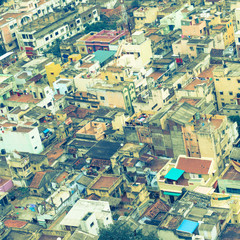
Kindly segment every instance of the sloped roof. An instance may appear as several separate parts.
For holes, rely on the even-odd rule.
[[[178,162],[176,168],[179,169],[183,170],[188,173],[199,174],[208,174],[210,168],[213,161],[199,158],[183,157],[179,157]]]
[[[198,109],[191,105],[185,102],[170,116],[172,117],[168,118],[173,121],[182,125],[183,125],[189,122],[192,117],[198,112]]]

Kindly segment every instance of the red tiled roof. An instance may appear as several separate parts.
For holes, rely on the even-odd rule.
[[[95,194],[92,194],[88,196],[87,195],[86,199],[91,200],[98,200],[101,198]]]
[[[37,172],[34,177],[29,187],[30,188],[38,188],[43,178],[46,173],[47,172]]]
[[[153,219],[154,218],[161,212],[168,212],[170,210],[170,206],[169,206],[161,200],[159,199],[158,201],[153,204],[149,207],[147,209],[144,213],[143,215],[149,217]]]
[[[40,99],[34,99],[32,95],[30,94],[26,95],[24,94],[19,96],[17,94],[11,95],[11,97],[6,100],[15,102],[28,103],[34,103],[36,104],[42,100]]]
[[[62,182],[65,178],[69,176],[70,175],[66,172],[61,173],[56,179],[57,184],[58,183]]]
[[[4,225],[9,228],[13,228],[11,227],[17,228],[21,228],[25,226],[28,222],[24,221],[17,220],[7,219],[8,220],[4,221]]]
[[[210,160],[206,160],[199,158],[184,157],[180,157],[178,160],[178,162],[176,168],[179,169],[183,170],[188,173],[199,174],[208,174],[212,161]]]
[[[120,178],[118,177],[106,176],[102,176],[92,185],[91,189],[95,189],[108,188],[112,187],[112,185]]]

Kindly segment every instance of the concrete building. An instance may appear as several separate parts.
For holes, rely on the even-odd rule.
[[[240,30],[237,30],[239,31],[235,32],[235,42],[237,54],[237,57],[240,58]]]
[[[118,198],[122,196],[124,192],[125,184],[123,180],[123,176],[109,175],[100,175],[94,179],[87,188],[87,194],[89,195],[93,193],[101,197],[114,197]]]
[[[76,44],[78,48],[79,53],[84,55],[89,54],[90,54],[97,51],[98,50],[103,50],[107,51],[111,50],[115,50],[117,49],[118,41],[124,38],[127,33],[124,29],[124,31],[108,30],[103,30],[97,33],[95,32],[91,32],[85,35],[76,41]]]
[[[99,201],[80,199],[74,205],[68,213],[61,222],[60,224],[62,228],[69,231],[73,231],[77,229],[79,229],[84,232],[95,235],[98,235],[99,231],[99,229],[104,228],[111,224],[113,224],[112,216],[110,208],[109,203],[104,201]]]
[[[206,33],[206,22],[201,20],[199,17],[191,16],[187,19],[183,19],[182,22],[182,35],[187,37],[190,36],[204,36]]]
[[[99,21],[100,18],[98,12],[98,8],[95,6],[91,6],[87,9],[85,8],[84,10],[79,8],[72,10],[68,12],[62,11],[55,13],[50,13],[45,16],[31,22],[23,26],[19,31],[17,35],[18,41],[19,46],[21,50],[25,50],[27,55],[31,57],[44,52],[52,46],[53,46],[56,40],[59,39],[63,40],[75,35],[81,32],[85,29],[86,24],[91,24]]]
[[[39,132],[37,127],[22,124],[18,124],[5,121],[6,122],[4,122],[0,124],[1,128],[0,137],[1,141],[0,142],[0,148],[5,150],[5,151],[10,153],[14,151],[25,152],[33,153],[38,154],[42,152],[43,151],[43,147]]]
[[[54,93],[55,94],[65,95],[70,94],[74,92],[74,88],[73,81],[72,79],[64,79],[60,78],[53,83]]]
[[[227,105],[236,105],[234,104],[240,105],[240,96],[239,92],[240,88],[240,72],[238,71],[239,67],[239,63],[234,63],[228,62],[230,63],[225,63],[222,65],[216,67],[213,72],[217,101],[218,106],[219,110]]]
[[[153,7],[149,6],[150,7],[140,7],[136,10],[133,13],[135,25],[135,29],[139,30],[145,26],[145,24],[149,24],[154,23],[157,18],[158,10],[158,8],[157,7]]]

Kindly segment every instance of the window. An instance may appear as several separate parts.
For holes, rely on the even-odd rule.
[[[47,37],[46,36],[45,41],[48,41],[49,39],[49,37]]]
[[[194,48],[192,47],[189,48],[191,49],[189,50],[194,51]]]
[[[221,94],[219,95],[223,95],[223,91],[218,92]]]
[[[104,96],[100,96],[100,98],[101,100],[105,100],[105,97]]]
[[[231,91],[229,91],[229,95],[233,95],[233,92]]]
[[[52,102],[50,102],[46,105],[49,107],[52,106]]]
[[[118,76],[115,76],[115,79],[118,79]]]
[[[25,39],[26,39],[26,35],[24,34],[22,34],[22,38]]]
[[[55,32],[55,36],[56,36],[60,33],[57,32]]]
[[[93,15],[89,14],[88,17],[91,18],[92,16]]]
[[[232,78],[227,78],[228,81],[232,80],[230,79]]]
[[[238,81],[239,84],[240,82],[240,80],[236,80]]]
[[[108,80],[109,80],[107,75],[106,77],[105,75],[105,79]]]
[[[123,81],[124,81],[124,77],[120,77],[120,80]]]
[[[61,33],[64,32],[64,28],[62,28],[61,31]]]
[[[33,39],[33,36],[31,35],[29,35],[29,39]]]
[[[37,149],[37,145],[36,147],[33,149]]]
[[[240,189],[232,188],[226,188],[227,193],[229,193],[240,194]]]
[[[94,222],[93,221],[90,225],[90,227],[93,227],[94,226]]]
[[[32,139],[34,139],[34,136],[32,136]]]
[[[217,81],[219,81],[219,79],[214,79]]]
[[[16,35],[14,32],[12,35],[13,39]]]
[[[13,29],[14,27],[14,25],[12,25],[11,24],[10,29]]]
[[[79,18],[76,22],[77,22],[78,25],[80,22]]]

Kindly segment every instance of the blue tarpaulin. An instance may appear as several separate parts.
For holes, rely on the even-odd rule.
[[[177,230],[180,231],[190,233],[192,234],[198,226],[199,224],[200,223],[184,219],[183,221]]]
[[[177,180],[181,177],[184,172],[184,170],[176,169],[177,168],[172,168],[165,176],[165,178],[176,181]]]
[[[49,129],[46,129],[42,132],[45,134],[47,134],[49,131]]]

